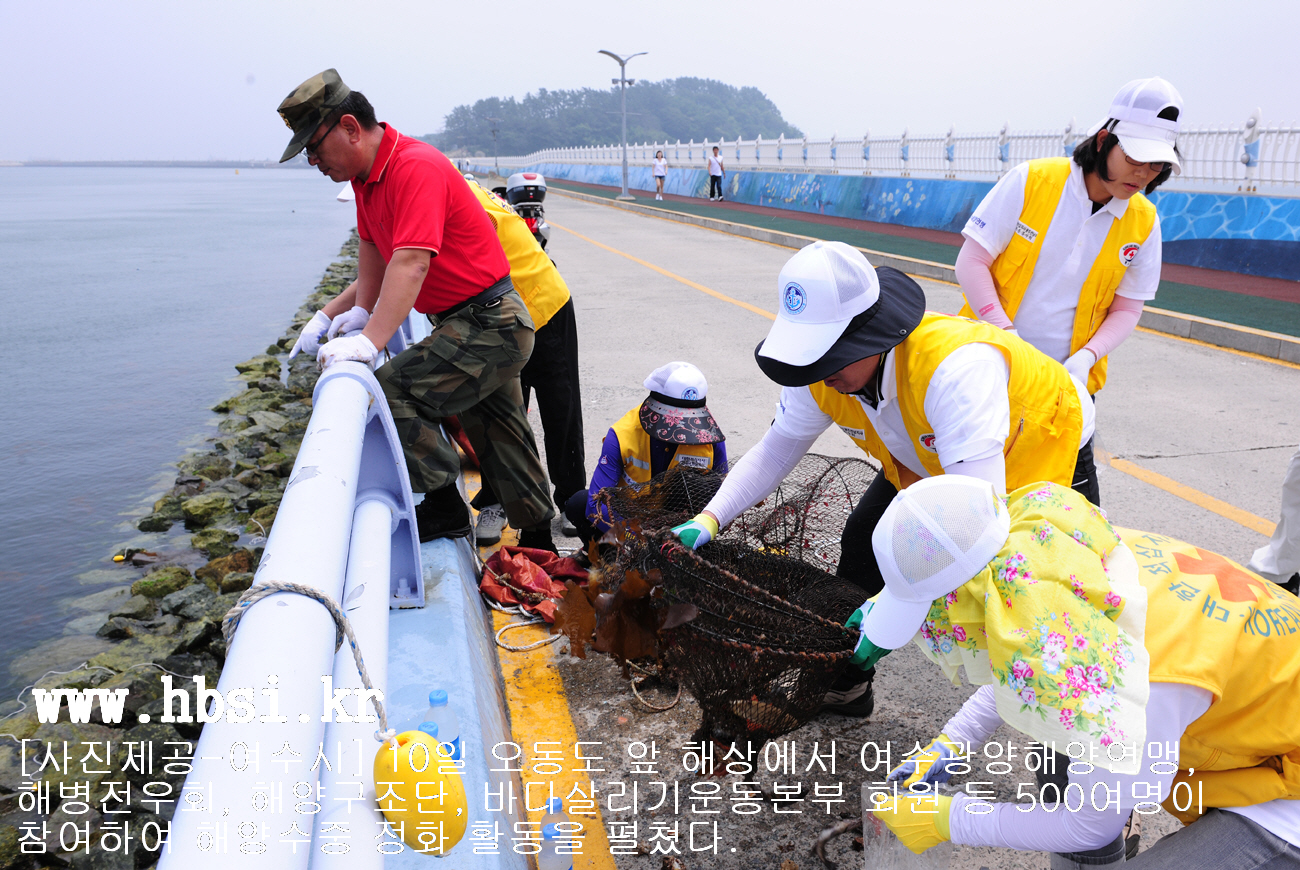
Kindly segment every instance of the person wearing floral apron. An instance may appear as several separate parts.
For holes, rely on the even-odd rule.
[[[1300,867],[1300,606],[1293,596],[1218,554],[1157,534],[1114,528],[1100,511],[1071,489],[1049,483],[1021,487],[1002,499],[984,481],[949,475],[923,480],[900,492],[872,536],[887,586],[854,617],[862,633],[856,658],[873,660],[912,641],[956,683],[960,670],[978,689],[931,743],[889,774],[905,788],[871,809],[915,853],[942,842],[1052,852],[1053,869],[1125,862],[1121,829],[1130,812],[1153,813],[1161,805],[1187,825],[1127,863],[1153,868]],[[981,744],[1004,722],[1044,745],[1067,748],[1072,758],[1069,795],[1022,795],[1023,803],[990,802],[964,794],[942,795],[933,784],[946,781],[968,746]]]

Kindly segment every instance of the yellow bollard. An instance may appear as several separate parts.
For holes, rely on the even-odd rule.
[[[396,736],[397,748],[389,741],[376,754],[374,766],[376,793],[381,811],[404,842],[416,852],[443,857],[464,837],[468,819],[467,800],[463,782],[445,748],[422,731],[407,731]]]

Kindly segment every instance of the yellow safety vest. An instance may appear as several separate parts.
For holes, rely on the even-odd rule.
[[[1013,319],[1033,276],[1037,260],[1071,171],[1071,158],[1057,157],[1030,161],[1024,203],[1017,228],[1006,248],[993,262],[991,271],[998,298],[1008,317]],[[1123,218],[1115,220],[1081,288],[1076,310],[1070,346],[1071,355],[1082,348],[1096,332],[1108,313],[1117,288],[1136,252],[1150,235],[1157,219],[1155,206],[1139,192],[1130,198]],[[1105,385],[1108,359],[1103,357],[1092,366],[1086,387],[1093,395]],[[972,318],[976,316],[967,301],[958,314]]]
[[[619,440],[622,455],[623,477],[625,483],[645,483],[651,479],[651,439],[640,423],[640,405],[636,405],[611,427]],[[679,444],[668,468],[683,466],[706,472],[712,471],[714,466],[714,444],[693,445]]]
[[[924,399],[931,379],[939,364],[958,347],[975,342],[991,344],[1003,352],[1009,366],[1010,431],[1004,447],[1007,492],[1040,480],[1071,486],[1082,433],[1082,415],[1078,394],[1064,367],[1005,330],[966,318],[927,312],[920,324],[893,352],[898,402],[904,425],[919,458],[930,477],[942,474],[932,425],[925,416]],[[816,404],[863,450],[881,462],[885,475],[897,487],[902,488],[896,463],[870,422],[859,397],[838,393],[823,381],[809,387]]]
[[[1150,656],[1150,680],[1199,686],[1215,695],[1208,711],[1188,726],[1180,742],[1175,791],[1164,807],[1187,824],[1205,808],[1252,805],[1279,798],[1300,799],[1300,603],[1291,595],[1222,556],[1164,536],[1117,528],[1117,533],[1137,558],[1140,581],[1149,594],[1145,646]],[[1183,811],[1191,798],[1201,803]]]
[[[470,186],[485,209],[494,226],[510,267],[510,275],[512,283],[521,296],[533,321],[535,330],[542,328],[557,311],[571,298],[569,289],[554,264],[541,247],[523,219],[517,215],[511,206],[476,182],[469,182]]]

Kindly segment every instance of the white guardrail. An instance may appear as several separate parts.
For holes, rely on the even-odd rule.
[[[165,870],[201,870],[231,867],[315,870],[338,866],[382,869],[385,858],[368,841],[342,859],[318,847],[323,833],[373,820],[376,797],[371,772],[379,744],[373,735],[379,726],[360,719],[373,712],[361,697],[362,684],[347,641],[335,652],[336,626],[325,606],[307,597],[286,590],[250,605],[234,635],[213,700],[199,699],[205,710],[189,712],[205,724],[173,818],[168,847],[159,864]],[[373,683],[387,701],[390,609],[424,607],[425,587],[411,491],[402,451],[382,389],[367,365],[347,361],[328,368],[315,387],[311,417],[253,585],[285,581],[315,588],[339,602],[351,622]],[[385,348],[394,354],[430,333],[427,318],[413,313]],[[352,722],[324,721],[324,679],[343,694]],[[231,692],[255,705],[256,719],[232,720]],[[294,804],[319,802],[315,813],[293,813]]]
[[[1007,124],[998,133],[960,134],[951,128],[945,135],[912,136],[906,127],[900,136],[874,138],[869,132],[860,138],[798,139],[723,139],[681,142],[628,143],[628,165],[649,166],[657,150],[662,150],[670,168],[701,168],[712,147],[719,147],[728,169],[993,180],[1024,160],[1070,154],[1085,132],[1072,122],[1061,131],[1012,131]],[[1293,188],[1300,184],[1300,126],[1264,126],[1258,109],[1243,125],[1184,129],[1178,139],[1183,172],[1171,178],[1168,187],[1205,186],[1234,186],[1243,191],[1255,191],[1258,187]],[[622,146],[615,145],[546,149],[528,155],[497,158],[501,168],[518,168],[547,163],[622,164]]]

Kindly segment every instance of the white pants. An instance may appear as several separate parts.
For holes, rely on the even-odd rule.
[[[1269,543],[1255,551],[1247,567],[1275,582],[1286,582],[1294,572],[1300,571],[1300,448],[1291,458],[1283,483],[1281,499],[1281,514],[1275,531]]]

